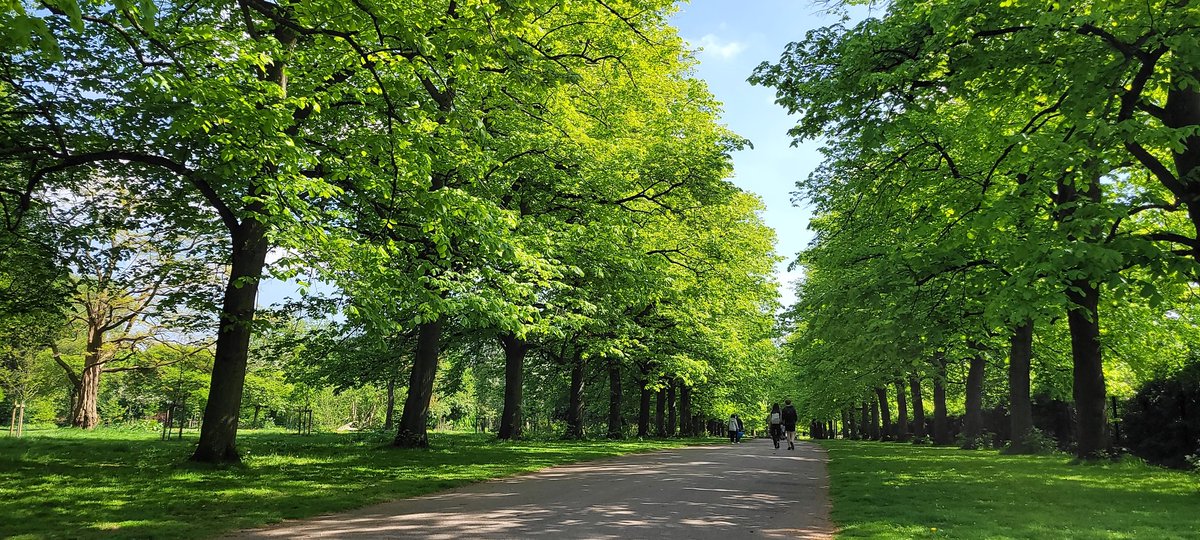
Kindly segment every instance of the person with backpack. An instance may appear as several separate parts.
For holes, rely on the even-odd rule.
[[[795,440],[796,425],[798,420],[798,415],[790,399],[785,400],[785,406],[782,410],[781,415],[786,436],[789,450],[795,450],[794,442]]]
[[[727,425],[730,442],[733,443],[739,442],[740,438],[739,434],[741,423],[736,414],[731,414]]]
[[[767,423],[769,427],[769,433],[776,450],[780,448],[780,441],[783,437],[783,419],[779,403],[774,403],[767,419]]]

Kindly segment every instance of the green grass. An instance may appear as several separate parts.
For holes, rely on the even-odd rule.
[[[1138,463],[1072,464],[1068,456],[1003,456],[994,451],[965,451],[952,448],[935,448],[896,443],[873,443],[849,441],[819,441],[829,452],[834,521],[840,529],[839,538],[953,538],[976,539],[1032,538],[1059,539],[1200,539],[1200,474],[1165,470]]]
[[[489,435],[431,433],[432,450],[403,450],[389,447],[387,434],[322,434],[307,436],[282,433],[245,433],[238,436],[244,465],[217,468],[186,463],[196,439],[162,442],[155,433],[108,430],[88,432],[57,430],[31,430],[24,439],[0,439],[0,537],[31,538],[205,538],[234,530],[363,506],[371,503],[423,494],[492,478],[527,472],[557,464],[681,446],[683,441],[496,442]]]

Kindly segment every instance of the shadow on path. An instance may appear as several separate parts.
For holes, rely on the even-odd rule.
[[[284,523],[274,527],[241,532],[229,538],[423,538],[431,539],[474,538],[737,538],[751,536],[821,539],[832,537],[825,451],[815,445],[798,442],[796,451],[774,450],[769,441],[748,441],[740,445],[695,447],[554,467],[532,474],[475,484],[443,493],[380,504],[341,514]]]

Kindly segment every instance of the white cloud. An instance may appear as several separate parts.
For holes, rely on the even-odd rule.
[[[723,60],[729,60],[746,50],[747,46],[743,43],[736,41],[724,41],[713,34],[706,34],[701,38],[697,44],[702,50],[700,54],[710,55]]]

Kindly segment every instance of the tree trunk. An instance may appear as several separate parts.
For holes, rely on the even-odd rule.
[[[880,415],[882,422],[882,430],[880,440],[892,440],[893,436],[893,427],[891,421],[890,409],[885,386],[876,387],[876,392],[880,410]]]
[[[583,406],[584,368],[581,356],[577,351],[571,358],[571,377],[569,393],[569,405],[567,419],[567,427],[563,438],[572,439],[580,439],[584,438],[583,417]]]
[[[882,439],[882,433],[880,427],[880,405],[878,400],[872,399],[870,403],[871,409],[871,440],[875,440],[877,441]]]
[[[1072,305],[1068,312],[1068,322],[1071,338],[1074,377],[1073,396],[1075,401],[1077,421],[1077,458],[1090,459],[1101,457],[1107,449],[1106,392],[1101,353],[1098,312],[1099,288],[1084,280],[1078,280],[1073,282],[1067,293],[1068,300]]]
[[[428,448],[427,428],[429,406],[431,401],[437,371],[443,322],[439,319],[421,324],[418,328],[417,341],[413,360],[413,369],[410,375],[408,390],[396,437],[393,446],[408,448]]]
[[[949,430],[947,411],[945,382],[947,374],[946,369],[946,363],[943,352],[938,354],[935,360],[936,373],[934,379],[934,422],[933,443],[939,445],[950,445],[952,441]]]
[[[900,442],[907,442],[910,438],[906,398],[906,392],[903,382],[897,379],[894,383],[897,405],[897,415],[896,440]]]
[[[1200,180],[1200,140],[1200,134],[1194,131],[1184,139],[1183,144],[1171,148],[1176,172],[1177,186],[1166,186],[1172,189],[1179,200],[1188,201],[1186,208],[1194,229],[1196,238],[1200,238]],[[1164,109],[1164,125],[1174,129],[1194,128],[1200,125],[1200,91],[1193,85],[1188,86],[1186,81],[1200,76],[1200,70],[1193,70],[1189,73],[1181,69],[1177,74],[1173,74]],[[1200,245],[1193,245],[1192,257],[1200,263]]]
[[[666,435],[665,413],[666,405],[666,397],[667,393],[664,387],[657,392],[656,401],[655,424],[655,436],[660,437],[665,437]]]
[[[861,420],[859,426],[859,440],[867,440],[871,438],[870,419],[870,407],[866,402],[862,402],[861,407]]]
[[[677,431],[676,386],[674,379],[668,383],[667,392],[667,436],[674,437]]]
[[[390,431],[394,428],[395,393],[395,377],[388,379],[387,390],[385,420],[384,431]]]
[[[649,437],[650,433],[651,400],[652,394],[651,390],[647,386],[648,383],[643,372],[643,376],[638,382],[640,389],[639,414],[638,417],[638,437],[643,438]]]
[[[680,435],[686,437],[690,437],[694,435],[691,428],[691,389],[681,380],[679,381],[680,395],[679,413],[681,426]]]
[[[851,408],[843,411],[843,415],[846,419],[844,423],[847,427],[847,432],[846,439],[858,439],[858,429],[855,416],[855,410]]]
[[[1012,453],[1027,453],[1032,451],[1027,441],[1033,428],[1032,407],[1030,391],[1030,383],[1032,348],[1032,342],[1034,327],[1032,321],[1028,321],[1016,327],[1010,341],[1010,351],[1008,377],[1010,397],[1011,444],[1008,451]]]
[[[520,438],[522,423],[523,382],[524,362],[529,346],[526,342],[517,338],[513,335],[505,335],[499,338],[505,354],[505,378],[504,401],[498,438],[505,440],[515,440]]]
[[[614,358],[609,360],[608,367],[609,384],[610,383],[607,439],[624,439],[624,433],[621,414],[622,391],[620,363]]]
[[[913,404],[913,414],[914,428],[913,433],[915,441],[919,442],[923,442],[926,436],[926,422],[920,378],[916,373],[910,375],[909,380]]]
[[[256,298],[268,248],[265,225],[249,216],[232,232],[231,266],[220,315],[209,392],[197,447],[191,459],[200,462],[215,463],[228,462],[237,463],[241,460],[236,448],[236,437],[247,363],[248,349],[256,307]]]
[[[1067,316],[1071,340],[1073,367],[1073,394],[1076,411],[1077,456],[1083,459],[1099,458],[1107,448],[1106,401],[1098,317],[1099,287],[1085,278],[1073,280],[1066,289],[1066,296],[1069,303]],[[1100,179],[1093,174],[1083,193],[1078,190],[1078,186],[1065,177],[1058,181],[1056,220],[1062,222],[1069,222],[1084,203],[1100,204],[1102,197]],[[1081,237],[1076,233],[1069,233],[1068,238],[1086,246],[1101,239],[1104,231],[1097,223]],[[1191,206],[1192,200],[1183,199]]]
[[[982,434],[983,428],[983,421],[982,410],[984,383],[986,361],[981,352],[977,351],[971,357],[966,385],[965,414],[963,432],[963,449],[976,449],[978,440]]]
[[[75,394],[72,399],[72,406],[70,422],[71,426],[84,429],[93,429],[99,424],[98,407],[98,395],[100,380],[103,370],[103,363],[101,359],[101,350],[103,346],[103,331],[95,325],[89,324],[84,354],[84,366],[79,375],[78,383],[75,387]]]

